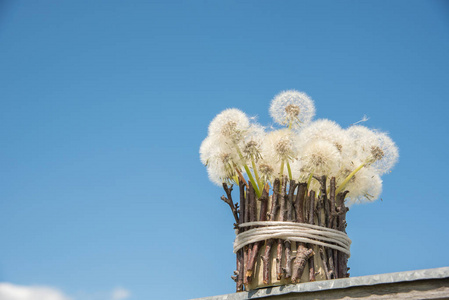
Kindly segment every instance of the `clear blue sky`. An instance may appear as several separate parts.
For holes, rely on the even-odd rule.
[[[444,1],[21,1],[0,1],[0,281],[20,286],[50,286],[75,300],[144,299],[186,299],[234,292],[235,285],[230,278],[234,269],[232,215],[220,197],[224,192],[208,180],[206,170],[199,160],[198,150],[212,118],[225,108],[238,107],[267,126],[272,123],[268,113],[269,102],[275,94],[288,88],[307,92],[315,101],[318,118],[329,118],[346,127],[366,114],[371,119],[364,125],[388,131],[400,150],[400,160],[391,174],[384,176],[383,201],[353,207],[348,214],[348,234],[353,241],[350,274],[354,276],[448,266],[449,228],[448,174],[449,48],[449,4]],[[118,287],[129,291],[130,296],[109,296]]]

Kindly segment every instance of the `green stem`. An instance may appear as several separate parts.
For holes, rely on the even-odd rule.
[[[367,163],[362,163],[362,164],[349,174],[337,189],[336,191],[336,195],[337,194],[342,191],[342,190],[345,186],[356,173],[363,168],[366,164]]]
[[[257,182],[254,179],[250,170],[246,164],[244,164],[244,167],[247,173],[253,187],[255,191],[258,198],[262,197],[261,196],[261,194],[257,186]]]
[[[281,163],[280,171],[280,175],[279,177],[281,181],[281,184],[279,186],[279,193],[281,193],[282,189],[283,176],[284,164],[284,160],[282,160]]]
[[[249,178],[258,198],[262,197],[261,196],[261,194],[257,186],[257,182],[254,179],[250,170],[246,163],[244,163],[244,158],[242,154],[240,149],[237,144],[235,144],[238,154],[243,163],[244,168],[247,173]]]
[[[288,161],[286,161],[287,168],[289,177],[290,180],[294,179],[292,178],[292,174],[290,165]]]
[[[309,190],[311,182],[313,177],[313,173],[311,173],[308,180],[307,185],[307,190]]]
[[[255,156],[251,155],[251,161],[254,172],[254,174],[256,178],[258,186],[260,190],[263,190],[264,186],[262,184],[260,180],[255,162],[254,157]]]

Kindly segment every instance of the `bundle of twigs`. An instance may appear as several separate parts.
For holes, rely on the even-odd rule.
[[[339,230],[345,232],[346,224],[346,213],[349,209],[345,206],[344,201],[347,191],[336,194],[335,178],[330,178],[329,197],[326,188],[326,176],[314,177],[320,183],[321,189],[317,192],[313,190],[307,190],[307,183],[298,183],[285,177],[281,180],[275,180],[271,196],[269,196],[268,185],[261,197],[257,198],[251,185],[241,181],[239,182],[240,196],[239,204],[233,202],[231,192],[233,187],[223,182],[223,187],[226,193],[221,199],[229,205],[236,222],[233,226],[241,232],[247,229],[238,227],[241,224],[254,221],[294,221],[300,223],[316,224],[320,226]],[[248,245],[238,251],[236,255],[236,269],[232,278],[236,283],[236,291],[238,292],[251,289],[257,264],[262,273],[263,283],[258,283],[256,287],[262,286],[277,285],[281,283],[299,283],[308,265],[308,281],[315,281],[319,272],[316,267],[315,256],[319,254],[323,273],[321,278],[332,279],[348,277],[347,254],[325,247],[274,238]],[[273,266],[276,271],[276,278],[272,279],[271,275]],[[274,266],[273,263],[272,256],[276,257]],[[271,207],[268,211],[268,203],[271,202]]]

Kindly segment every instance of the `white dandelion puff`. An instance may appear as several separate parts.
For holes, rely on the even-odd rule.
[[[385,133],[378,131],[371,130],[363,126],[356,125],[350,127],[346,130],[348,134],[353,140],[353,150],[352,155],[357,159],[372,167],[376,171],[381,175],[391,170],[398,160],[399,154],[398,148],[389,136]]]
[[[214,140],[209,136],[207,136],[203,141],[201,144],[199,154],[200,152],[200,161],[201,161],[203,165],[207,166],[209,161],[210,157],[214,155],[214,154],[217,150],[217,145],[214,144]]]
[[[207,168],[209,177],[211,181],[220,186],[224,182],[228,183],[232,183],[233,178],[237,175],[236,168],[238,168],[238,157],[234,153],[230,152],[217,151],[214,155],[209,158]]]
[[[301,144],[305,145],[312,142],[319,140],[323,140],[332,143],[337,149],[341,153],[346,152],[351,145],[352,139],[348,135],[336,122],[326,119],[321,119],[311,123],[306,127],[302,129],[299,133],[299,139]]]
[[[209,165],[209,162],[211,158],[215,157],[221,153],[233,153],[234,161],[235,159],[236,164],[240,165],[241,163],[240,159],[237,159],[238,155],[230,145],[225,143],[221,143],[217,136],[207,136],[203,141],[200,147],[200,160],[205,166]]]
[[[247,131],[247,132],[242,150],[245,157],[248,160],[254,159],[256,163],[261,157],[261,149],[263,140],[266,133],[264,127],[258,124],[251,124]]]
[[[342,129],[336,122],[326,119],[320,119],[311,123],[306,127],[303,128],[299,134],[300,138],[302,142],[307,143],[317,139],[325,140],[333,143],[334,141],[338,139],[338,136]]]
[[[363,168],[349,181],[344,190],[350,191],[347,195],[347,201],[348,205],[357,204],[365,202],[372,202],[378,199],[382,191],[382,181],[379,175],[375,171],[370,168]]]
[[[307,125],[311,120],[315,114],[315,109],[313,101],[307,94],[294,90],[290,90],[279,93],[272,101],[269,111],[275,122],[281,125],[291,126],[297,128]]]
[[[211,122],[209,126],[209,136],[215,136],[225,143],[234,143],[236,144],[240,142],[244,139],[244,135],[250,124],[249,118],[241,111],[237,109],[233,108],[231,109],[227,109],[223,111],[214,118]]]
[[[203,141],[200,147],[200,160],[207,168],[210,180],[219,186],[224,182],[230,183],[237,174],[236,169],[241,167],[241,160],[235,151],[225,144],[219,144],[216,137],[208,136]]]
[[[262,150],[262,156],[265,161],[270,161],[276,171],[279,175],[282,171],[282,167],[283,163],[288,163],[296,159],[297,153],[297,147],[298,143],[297,138],[297,134],[292,131],[288,129],[282,129],[268,133],[263,141]],[[285,176],[285,173],[281,174]]]
[[[263,142],[263,146],[262,150],[265,158],[269,160],[274,160],[278,161],[283,160],[289,160],[293,159],[296,155],[296,135],[291,131],[287,129],[280,129],[282,130],[273,131],[267,134]]]
[[[336,177],[336,180],[337,186],[340,186],[348,177],[354,170],[362,164],[362,162],[358,160],[353,158],[352,160],[346,157],[342,157],[342,163],[340,169],[338,173],[335,177]],[[347,182],[352,182],[355,180],[354,176],[350,177]]]
[[[377,160],[371,164],[371,168],[372,168],[381,175],[386,173],[390,171],[394,166],[397,162],[399,157],[399,151],[397,147],[393,141],[386,133],[380,132],[376,132],[377,144],[379,146],[372,148],[372,154]]]
[[[261,160],[258,166],[259,168],[259,172],[260,178],[262,181],[263,182],[272,181],[273,177],[275,173],[274,167],[272,164],[267,161]]]
[[[329,141],[321,140],[317,140],[306,145],[301,151],[298,161],[299,161],[298,165],[301,173],[305,173],[307,175],[311,175],[309,174],[320,176],[324,175],[329,176],[335,176],[338,172],[340,168],[341,160],[341,155],[336,146]]]

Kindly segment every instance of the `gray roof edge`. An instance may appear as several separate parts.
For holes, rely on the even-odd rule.
[[[435,279],[440,279],[449,278],[449,267],[443,267],[439,268],[390,273],[355,277],[340,279],[319,281],[264,288],[252,291],[201,298],[196,299],[199,300],[237,300],[261,298],[276,295],[282,295],[290,293],[315,292],[332,289],[341,289],[359,286],[365,286],[413,281]]]

